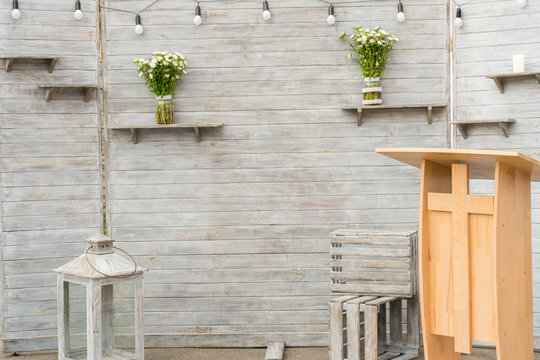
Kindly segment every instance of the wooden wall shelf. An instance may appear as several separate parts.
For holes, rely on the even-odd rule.
[[[224,123],[193,123],[189,124],[187,123],[185,124],[174,124],[160,125],[156,124],[150,125],[141,125],[133,126],[135,125],[115,126],[109,126],[108,129],[117,130],[130,130],[131,132],[133,143],[137,145],[137,129],[151,129],[174,128],[190,128],[194,129],[197,143],[201,141],[200,132],[200,128],[213,128],[222,127]]]
[[[456,125],[462,135],[464,139],[467,139],[467,128],[469,125],[488,124],[494,124],[492,123],[498,124],[505,137],[509,137],[509,126],[515,123],[515,119],[500,119],[496,120],[469,120],[454,122],[450,123]]]
[[[427,120],[428,124],[432,124],[432,114],[433,108],[444,108],[448,105],[440,103],[436,104],[422,104],[400,105],[385,105],[371,106],[356,108],[346,108],[342,110],[357,111],[358,115],[357,125],[361,127],[362,121],[362,116],[363,112],[368,111],[381,111],[385,110],[414,109],[426,109],[427,113]]]
[[[487,75],[486,77],[490,79],[495,80],[494,81],[498,88],[500,93],[503,94],[504,92],[504,80],[511,79],[519,79],[524,78],[535,77],[538,81],[540,84],[540,72],[524,72],[520,73],[510,73],[494,75]]]
[[[56,89],[67,88],[84,88],[84,102],[88,102],[93,94],[97,88],[97,85],[81,84],[41,84],[37,87],[46,89],[45,101],[48,102],[51,100],[53,94]]]
[[[49,66],[47,72],[52,73],[54,69],[56,64],[61,57],[57,57],[42,55],[0,55],[0,59],[1,58],[5,59],[5,71],[10,72],[13,64],[15,60],[44,60],[48,61]]]

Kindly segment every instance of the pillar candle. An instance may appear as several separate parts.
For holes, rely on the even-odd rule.
[[[513,72],[516,73],[520,73],[525,71],[525,60],[524,55],[514,55],[513,58]]]

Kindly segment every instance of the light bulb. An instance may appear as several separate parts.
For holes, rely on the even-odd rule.
[[[11,13],[11,17],[16,20],[20,18],[21,17],[21,13],[20,12],[18,9],[13,9]]]
[[[333,4],[330,4],[328,10],[328,14],[327,21],[328,25],[334,25],[336,21],[334,14],[334,8]]]
[[[517,2],[520,7],[523,8],[527,6],[527,0],[518,0]]]
[[[462,15],[462,11],[460,7],[458,7],[456,12],[455,25],[457,28],[461,28],[463,25]]]
[[[76,20],[80,20],[83,18],[83,14],[81,10],[81,4],[80,0],[77,0],[75,4],[75,8],[74,17]]]
[[[135,29],[135,33],[138,35],[142,35],[144,31],[143,27],[142,26],[141,18],[139,14],[136,15],[135,23],[136,21]]]
[[[18,0],[13,0],[12,7],[13,9],[11,13],[11,17],[16,20],[20,18],[21,16],[21,14],[18,8]]]
[[[407,19],[406,18],[404,11],[404,7],[401,1],[402,0],[399,0],[398,7],[398,12],[396,18],[398,22],[403,22]]]
[[[266,21],[270,20],[272,16],[269,10],[269,6],[267,1],[265,0],[264,0],[263,5],[263,14],[262,16],[265,21]]]
[[[336,21],[336,20],[334,15],[330,15],[327,17],[327,21],[328,25],[334,25]]]
[[[199,5],[199,3],[198,2],[195,11],[195,16],[193,19],[193,21],[194,25],[198,26],[201,25],[202,21],[201,14],[201,9]]]

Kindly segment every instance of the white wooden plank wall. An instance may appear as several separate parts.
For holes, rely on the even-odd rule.
[[[506,139],[496,124],[468,128],[468,137],[465,141],[458,132],[457,139],[458,148],[474,148],[512,150],[519,151],[540,159],[539,142],[540,87],[536,78],[517,80],[506,80],[504,84],[505,92],[500,94],[493,80],[485,78],[484,75],[509,73],[513,72],[512,57],[515,53],[525,55],[525,71],[540,71],[540,3],[530,0],[525,8],[520,8],[515,1],[477,0],[463,7],[463,27],[456,32],[457,104],[456,120],[504,119],[512,118],[517,121],[510,129],[510,136]],[[532,184],[533,259],[534,332],[540,335],[540,185]],[[493,182],[477,182],[472,189],[479,193],[493,193]],[[540,348],[540,338],[537,334],[535,346]]]
[[[190,71],[174,95],[175,122],[213,121],[226,124],[222,129],[202,131],[202,142],[197,144],[190,130],[139,130],[139,144],[133,145],[129,131],[110,131],[110,200],[112,235],[124,242],[118,245],[133,254],[142,265],[152,270],[145,277],[145,330],[147,346],[264,346],[267,341],[285,341],[288,346],[328,345],[329,233],[339,228],[360,226],[417,227],[419,172],[372,153],[376,147],[448,147],[446,112],[434,110],[434,123],[428,126],[425,110],[389,111],[383,114],[365,114],[363,126],[356,126],[356,114],[339,110],[360,105],[362,81],[359,67],[347,58],[347,46],[337,40],[338,34],[356,25],[381,26],[401,39],[383,77],[384,103],[446,102],[448,70],[446,1],[406,0],[407,23],[396,22],[397,1],[368,1],[361,5],[336,6],[336,26],[326,25],[327,5],[314,0],[269,0],[272,21],[262,21],[262,2],[242,0],[219,3],[202,3],[203,25],[193,26],[195,2],[163,0],[142,14],[143,36],[135,35],[133,14],[106,11],[106,87],[109,125],[153,124],[153,97],[138,76],[132,60],[155,51],[177,51],[185,53]],[[108,1],[105,5],[139,12],[149,1]]]
[[[8,74],[1,59],[0,84],[1,219],[2,229],[2,338],[4,351],[36,350],[56,347],[56,296],[54,268],[84,251],[84,239],[100,229],[99,145],[98,136],[98,108],[95,96],[87,103],[82,102],[82,90],[59,92],[49,103],[45,102],[45,91],[36,87],[43,82],[97,82],[96,5],[95,0],[82,0],[84,18],[80,21],[73,19],[74,0],[25,0],[19,2],[22,17],[16,21],[10,17],[11,1],[3,1],[0,5],[0,52],[4,55],[53,55],[62,57],[52,73],[48,73],[48,66],[44,61],[16,62]]]

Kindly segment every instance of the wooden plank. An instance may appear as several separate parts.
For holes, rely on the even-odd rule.
[[[540,73],[538,72],[523,72],[521,73],[509,73],[494,75],[487,75],[486,77],[490,79],[494,80],[500,93],[503,94],[504,92],[504,80],[513,79],[520,79],[530,77],[534,77],[538,79],[540,75]]]
[[[378,332],[378,322],[377,318],[378,312],[378,306],[366,306],[364,310],[364,319],[365,339],[364,360],[377,360],[378,352],[377,334]],[[353,359],[354,360],[360,360],[358,359]]]
[[[452,164],[452,219],[453,257],[454,301],[454,327],[455,351],[470,354],[472,351],[472,338],[471,309],[472,303],[471,296],[471,269],[469,243],[469,214],[467,211],[467,197],[469,194],[469,166],[465,164]],[[441,269],[441,271],[448,271],[451,269]]]
[[[329,303],[330,317],[330,360],[343,360],[344,358],[343,347],[344,343],[343,334],[343,303],[333,301]]]
[[[495,232],[496,296],[498,338],[496,343],[497,347],[497,357],[502,359],[506,357],[525,359],[533,359],[532,304],[531,226],[530,174],[502,162],[497,162],[495,174],[495,205],[494,218]]]
[[[361,331],[361,324],[360,311],[360,304],[356,302],[350,302],[352,303],[347,303],[346,307],[347,313],[346,312],[347,334],[347,360],[361,360],[361,349],[360,345]],[[375,325],[376,323],[376,315],[375,317]],[[376,324],[375,327],[376,330]]]
[[[267,349],[265,355],[265,360],[282,360],[284,356],[285,342],[269,342],[267,346]]]
[[[419,271],[420,303],[423,328],[423,335],[425,358],[439,358],[442,360],[457,360],[462,356],[454,350],[454,341],[452,338],[436,335],[432,333],[436,319],[428,309],[435,306],[435,299],[430,295],[434,290],[429,287],[436,275],[432,270],[428,255],[432,252],[432,246],[430,236],[429,222],[436,220],[428,218],[431,216],[428,207],[428,192],[451,193],[452,186],[450,169],[427,160],[423,160],[421,165],[422,169],[420,207],[419,242]]]

